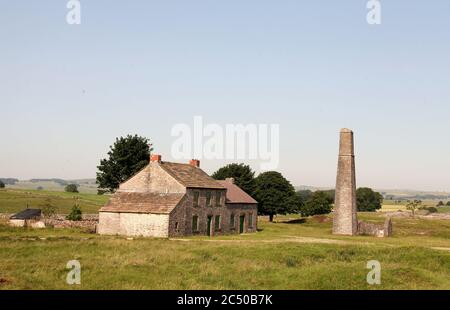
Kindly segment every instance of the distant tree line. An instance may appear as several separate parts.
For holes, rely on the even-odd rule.
[[[31,179],[30,181],[31,183],[48,182],[54,182],[62,186],[65,186],[69,183],[65,180],[56,178],[52,178],[50,179]]]
[[[0,178],[0,182],[1,182],[5,185],[13,185],[18,182],[19,182],[19,180],[14,178]]]

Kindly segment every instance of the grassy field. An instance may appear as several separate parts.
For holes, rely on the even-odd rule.
[[[104,236],[86,233],[79,230],[55,229],[32,230],[21,228],[13,228],[0,224],[0,289],[450,289],[450,221],[394,218],[394,237],[383,239],[371,237],[339,237],[331,235],[331,222],[329,218],[303,220],[295,216],[277,218],[277,223],[269,223],[266,218],[260,218],[258,225],[260,229],[258,233],[238,236],[181,238],[175,240],[143,238],[128,240],[124,237]],[[72,287],[66,284],[66,263],[73,259],[79,260],[82,266],[81,285]],[[366,283],[366,265],[368,260],[379,260],[382,270],[381,285],[371,286]],[[382,222],[385,218],[380,214],[362,214],[358,216],[369,221]]]
[[[29,180],[20,180],[13,185],[9,184],[6,187],[10,189],[21,190],[37,190],[39,187],[43,190],[54,192],[64,192],[65,186],[64,184],[58,183],[54,181],[48,180],[31,181]],[[78,189],[80,193],[97,194],[97,186],[95,183],[95,179],[85,179],[83,180],[66,180],[67,184],[74,183],[78,185]]]
[[[77,230],[48,228],[41,230],[7,227],[4,222],[0,224],[0,289],[450,289],[450,221],[406,218],[394,218],[394,237],[382,239],[367,236],[341,237],[331,235],[331,219],[327,217],[302,219],[297,215],[276,217],[276,223],[269,223],[266,218],[260,217],[258,224],[260,231],[255,234],[209,238],[205,237],[192,237],[173,240],[144,238],[136,238],[132,240],[116,236],[101,236]],[[27,207],[41,207],[49,200],[58,207],[58,213],[68,213],[77,197],[84,213],[94,213],[107,201],[108,197],[89,194],[5,189],[0,191],[0,213],[12,213]],[[82,285],[73,287],[66,284],[66,263],[73,259],[79,260],[82,266]],[[382,285],[371,286],[366,283],[366,263],[370,260],[379,260],[382,267]],[[360,213],[358,218],[375,222],[384,222],[383,213]],[[397,203],[391,211],[402,209]],[[391,209],[388,203],[383,209]]]
[[[108,196],[92,194],[73,193],[45,191],[31,190],[1,189],[0,192],[0,213],[16,213],[28,207],[31,208],[41,208],[48,202],[57,207],[57,213],[63,214],[67,214],[75,203],[78,203],[84,213],[97,213],[99,208],[107,202]]]
[[[397,210],[405,211],[406,207],[407,201],[400,201],[384,200],[382,210],[381,209],[382,212],[399,211]],[[439,213],[440,212],[441,213],[450,212],[450,206],[443,206],[437,207],[437,205],[439,201],[437,200],[425,200],[423,201],[422,202],[423,206],[428,207],[436,207]],[[446,203],[446,201],[443,202]]]

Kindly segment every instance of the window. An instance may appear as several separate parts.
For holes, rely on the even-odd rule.
[[[194,191],[193,204],[194,207],[198,207],[199,205],[199,193],[198,191]]]
[[[192,232],[197,232],[198,230],[198,216],[194,215],[196,216],[193,216],[192,221]]]
[[[222,192],[218,191],[216,193],[216,206],[219,207],[221,206],[221,193]]]
[[[253,217],[251,212],[248,217],[248,224],[249,228],[252,228],[253,224]]]
[[[212,192],[208,191],[206,193],[206,206],[209,207],[211,206],[211,193]]]
[[[220,221],[220,215],[216,215],[215,218],[215,231],[219,231],[220,229],[221,224]]]
[[[230,219],[230,229],[233,229],[231,230],[235,229],[235,218],[234,214],[231,214]]]

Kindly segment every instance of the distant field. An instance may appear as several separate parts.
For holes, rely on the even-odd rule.
[[[389,212],[401,210],[401,211],[405,211],[406,207],[407,201],[400,201],[384,200],[383,205],[381,211],[384,212]],[[437,200],[425,200],[423,201],[422,202],[423,206],[430,207],[436,207],[439,201]],[[441,213],[446,212],[450,212],[450,206],[444,206],[440,207],[437,207],[438,211],[439,212]],[[447,203],[447,200],[442,202]]]
[[[380,238],[363,236],[349,237],[332,236],[331,231],[331,222],[311,218],[301,221],[297,215],[276,217],[277,223],[269,223],[265,217],[259,217],[259,233],[235,236],[178,238],[174,240],[145,238],[136,238],[129,240],[123,237],[91,234],[73,229],[50,229],[36,230],[8,227],[0,223],[0,289],[219,289],[357,289],[450,289],[450,221],[393,218],[394,238]],[[74,258],[81,262],[81,286],[66,285],[66,263]],[[368,285],[366,281],[368,270],[365,266],[369,260],[378,260],[381,264],[381,285]],[[385,219],[381,214],[359,213],[358,217],[368,221],[381,222]]]
[[[99,208],[107,202],[108,196],[93,194],[73,193],[46,191],[28,190],[6,189],[2,189],[0,192],[0,213],[16,213],[28,207],[31,208],[41,208],[48,202],[57,207],[57,213],[64,214],[68,214],[75,203],[78,203],[81,208],[83,213],[97,213]]]
[[[65,186],[53,181],[37,181],[39,182],[23,181],[22,180],[12,185],[7,185],[7,188],[12,189],[36,190],[39,188],[41,188],[46,191],[64,191]],[[79,185],[79,193],[86,193],[97,194],[97,185],[95,184],[95,180],[82,180],[66,181],[69,183],[74,183]]]

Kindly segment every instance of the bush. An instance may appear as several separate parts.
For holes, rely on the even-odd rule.
[[[42,207],[42,212],[44,215],[44,216],[48,217],[52,216],[56,214],[56,206],[52,205],[51,201],[50,199],[46,199],[45,203]]]
[[[331,212],[332,208],[332,202],[328,193],[323,191],[315,191],[312,195],[308,200],[301,208],[301,215],[305,217],[308,216],[327,214]]]
[[[67,221],[68,220],[75,221],[81,221],[82,219],[82,213],[81,209],[78,205],[74,205],[71,210],[70,214],[66,216]]]
[[[69,184],[65,187],[65,191],[67,192],[76,193],[80,192],[78,190],[78,185],[76,184]]]
[[[446,205],[449,206],[450,206],[450,201],[448,201]]]
[[[428,207],[427,210],[431,213],[437,213],[438,211],[439,210],[435,207]]]
[[[438,202],[437,207],[444,206],[444,202],[443,201],[439,201],[439,204]]]
[[[5,184],[1,181],[0,182],[0,188],[5,188]]]
[[[45,189],[41,186],[39,186],[35,189],[39,191],[41,191]]]

